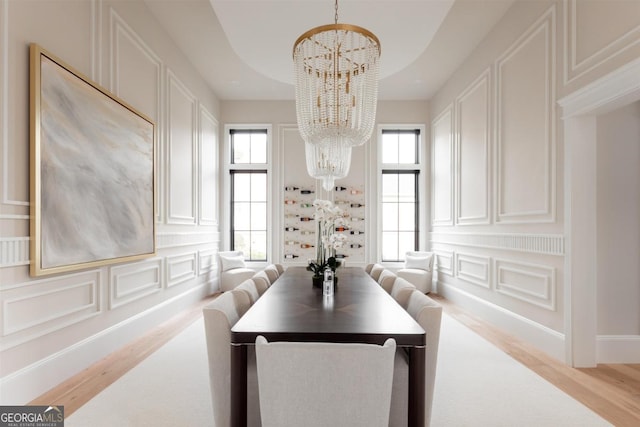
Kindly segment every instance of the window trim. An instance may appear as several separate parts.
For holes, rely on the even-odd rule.
[[[418,250],[422,251],[428,249],[429,221],[428,190],[430,185],[427,173],[428,156],[430,152],[430,144],[426,132],[426,125],[422,124],[379,124],[377,128],[377,137],[375,150],[377,158],[377,165],[375,179],[377,190],[381,189],[382,170],[418,170],[418,199],[417,208],[419,213],[418,220]],[[418,164],[391,164],[382,162],[382,131],[418,131],[418,142],[417,146],[418,154]],[[382,205],[380,197],[376,196],[370,203],[375,203],[376,215],[376,229],[371,231],[375,232],[377,242],[382,242]],[[382,246],[376,243],[376,247],[372,248],[375,260],[379,262],[382,258]],[[385,261],[384,265],[394,268],[400,268],[405,260],[399,262]]]
[[[420,246],[420,241],[421,231],[419,214],[420,210],[420,192],[421,188],[420,183],[420,169],[416,167],[413,169],[391,169],[383,168],[380,174],[382,180],[382,175],[389,174],[399,175],[404,174],[411,174],[414,176],[415,188],[418,190],[415,196],[415,227],[414,246],[414,250],[419,250]],[[389,263],[404,262],[404,259],[392,260],[384,260],[382,257],[382,251],[380,251],[380,261],[384,263]],[[380,231],[380,240],[382,243],[382,234],[384,230],[381,224]],[[382,224],[382,209],[380,209],[380,221]],[[383,200],[378,201],[380,208],[382,208]],[[399,230],[395,231],[399,233]]]
[[[273,237],[275,232],[273,223],[274,213],[272,212],[273,202],[272,179],[273,181],[272,158],[273,147],[272,128],[272,124],[261,124],[225,124],[223,142],[224,140],[223,153],[219,158],[221,163],[220,168],[222,171],[223,180],[222,184],[223,188],[223,194],[220,206],[224,206],[223,219],[220,230],[228,230],[228,232],[220,232],[220,243],[219,250],[230,250],[231,246],[231,202],[232,198],[231,191],[231,170],[265,170],[267,174],[267,253],[266,257],[267,261],[247,261],[247,263],[257,268],[268,265],[273,258]],[[255,163],[235,164],[231,164],[231,136],[232,130],[237,131],[266,130],[267,136],[267,164],[262,164]]]

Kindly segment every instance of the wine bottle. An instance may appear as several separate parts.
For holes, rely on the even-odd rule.
[[[364,246],[362,244],[354,243],[349,245],[351,249],[352,248],[360,248]]]
[[[351,230],[350,233],[350,234],[355,235],[360,235],[364,234],[364,231],[355,230]]]
[[[335,189],[335,191],[346,191],[347,189],[346,187],[340,186],[336,186]]]
[[[299,191],[301,192],[299,193],[304,194],[312,194],[315,192],[312,190],[303,190],[305,189]]]
[[[296,201],[294,200],[285,200],[284,203],[288,205],[291,205],[296,203]]]
[[[295,191],[299,189],[299,187],[290,186],[286,186],[285,189],[285,191]]]
[[[287,218],[296,218],[300,216],[297,214],[285,214],[284,217]]]
[[[353,208],[355,208],[364,207],[364,204],[356,203],[351,203],[350,207]]]
[[[285,231],[287,231],[291,232],[299,230],[299,228],[293,227],[285,227]]]
[[[313,248],[314,246],[315,245],[304,243],[299,245],[301,246],[299,247],[304,248]]]
[[[337,226],[339,227],[335,227],[335,231],[340,232],[346,231],[347,229],[346,227],[342,226]]]
[[[337,254],[336,253],[335,258],[339,259],[343,259],[348,257],[350,255],[342,254]]]
[[[293,254],[285,254],[284,257],[286,259],[293,259],[299,257],[299,255]]]
[[[350,194],[354,195],[358,195],[363,193],[361,192],[363,191],[359,190],[352,189],[350,192]]]
[[[305,221],[305,222],[309,221],[313,221],[315,219],[311,217],[300,217],[300,221]]]
[[[296,245],[299,243],[295,241],[286,241],[286,243],[284,244],[289,245]]]
[[[309,208],[313,207],[313,205],[309,203],[304,203],[300,204],[300,207],[305,208]]]
[[[316,232],[312,231],[305,230],[300,232],[301,235],[309,235],[316,234],[314,233]]]
[[[351,217],[350,220],[355,222],[364,221],[364,218],[355,217]]]

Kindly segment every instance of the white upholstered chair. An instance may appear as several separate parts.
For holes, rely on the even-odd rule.
[[[256,340],[256,354],[262,427],[325,427],[329,426],[370,427],[388,427],[395,347],[395,341],[390,339],[382,346],[367,344],[277,342],[269,343],[260,335]]]
[[[390,294],[403,308],[407,309],[410,298],[412,294],[416,289],[416,287],[405,279],[399,276],[395,281],[391,290]]]
[[[225,251],[221,252],[218,252],[219,268],[220,273],[219,286],[221,291],[224,292],[231,290],[246,280],[251,278],[255,273],[255,271],[246,267],[244,261],[244,256],[242,251]]]
[[[385,269],[380,274],[377,281],[386,292],[390,293],[394,283],[397,277],[391,270]]]
[[[258,274],[262,272],[260,272],[255,274],[251,279],[254,283],[259,295],[262,296],[264,293],[269,287],[269,282],[267,278],[259,275]]]
[[[247,310],[250,306],[250,301],[246,292],[233,290],[222,294],[206,306],[203,310],[203,315],[208,356],[210,388],[213,410],[213,424],[217,426],[230,426],[230,329]],[[248,380],[248,426],[260,426],[260,421],[257,377],[255,365],[255,352],[251,351],[248,354],[247,376]]]
[[[442,306],[418,290],[414,290],[409,299],[407,309],[409,313],[426,332],[425,383],[425,427],[430,426],[438,352],[442,312]],[[408,364],[404,351],[400,348],[396,353],[394,372],[392,400],[391,404],[390,427],[407,426],[408,380]]]
[[[375,263],[372,267],[369,274],[374,279],[372,280],[378,281],[378,279],[380,275],[385,268],[383,265]]]
[[[249,297],[252,305],[257,301],[261,294],[259,293],[255,283],[253,279],[247,279],[234,289],[237,290],[246,292]]]
[[[397,275],[407,280],[414,285],[417,289],[423,293],[427,293],[431,292],[432,284],[432,274],[433,270],[434,254],[430,252],[410,251],[406,253],[404,267],[396,272]]]
[[[281,275],[284,273],[285,269],[283,265],[281,264],[274,264],[280,276]]]
[[[367,265],[366,265],[364,269],[367,274],[371,274],[370,273],[372,269],[375,264],[371,263]]]
[[[264,268],[264,271],[268,277],[271,285],[272,284],[279,278],[280,273],[278,272],[277,268],[274,264],[270,264]]]

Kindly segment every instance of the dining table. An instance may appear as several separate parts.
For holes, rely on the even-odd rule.
[[[231,329],[231,425],[245,427],[247,422],[247,349],[255,344],[256,337],[262,335],[269,341],[349,343],[362,343],[382,345],[389,338],[394,338],[397,347],[406,349],[408,356],[408,399],[407,406],[409,426],[424,426],[425,376],[425,330],[387,292],[360,267],[339,267],[336,276],[338,280],[333,296],[324,296],[322,289],[312,286],[312,274],[303,267],[289,267],[264,293],[236,323]]]

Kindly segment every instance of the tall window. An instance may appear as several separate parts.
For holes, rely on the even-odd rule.
[[[381,206],[381,251],[382,261],[391,262],[404,261],[406,251],[419,250],[419,188],[420,160],[419,149],[420,131],[416,129],[410,130],[382,130],[381,141],[381,157],[382,161],[380,202]]]
[[[230,249],[243,251],[246,260],[253,261],[267,261],[267,196],[268,192],[267,175],[267,129],[251,130],[241,130],[231,129],[230,134],[230,193],[231,197],[230,222]]]

